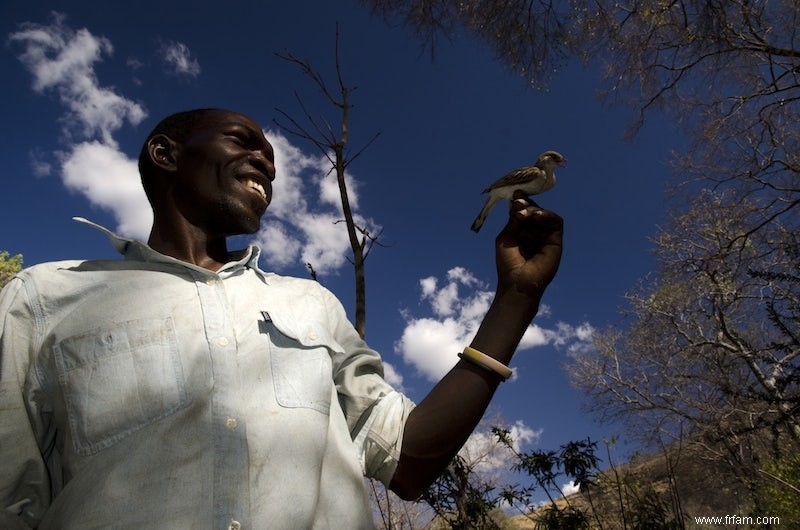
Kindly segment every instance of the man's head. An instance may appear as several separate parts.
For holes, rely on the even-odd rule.
[[[177,214],[192,225],[216,234],[252,233],[258,229],[260,219],[271,199],[271,183],[275,175],[273,150],[260,128],[253,120],[239,113],[221,109],[197,109],[174,114],[161,121],[148,136],[140,152],[139,167],[143,186],[158,222],[159,218],[172,218]]]

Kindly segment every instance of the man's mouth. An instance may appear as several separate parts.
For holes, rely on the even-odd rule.
[[[267,194],[262,184],[250,178],[245,178],[240,181],[246,187],[253,190],[259,194],[263,200],[267,201]]]

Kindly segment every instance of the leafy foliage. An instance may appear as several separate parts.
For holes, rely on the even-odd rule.
[[[780,514],[782,521],[800,521],[800,456],[792,455],[767,464],[764,471],[769,478],[765,486],[766,506],[763,515],[769,515]]]
[[[434,484],[423,497],[422,501],[429,505],[437,515],[441,523],[452,529],[502,529],[505,523],[498,513],[501,506],[515,507],[535,521],[540,529],[575,529],[588,528],[588,514],[567,502],[565,507],[555,504],[556,499],[564,499],[557,481],[569,479],[590,482],[596,474],[599,461],[595,455],[596,443],[586,440],[566,443],[557,451],[534,450],[527,452],[517,450],[510,430],[493,426],[492,431],[498,444],[514,454],[514,459],[511,469],[526,478],[526,485],[517,484],[497,485],[482,478],[470,463],[460,456],[456,457],[448,469]],[[534,494],[538,492],[546,494],[551,502],[545,510],[535,512]]]
[[[11,257],[7,251],[0,251],[0,288],[1,288],[12,279],[14,275],[22,269],[22,255],[19,254]]]
[[[499,530],[499,526],[493,519],[491,515],[493,511],[499,505],[500,497],[493,495],[494,486],[480,479],[478,475],[474,473],[467,461],[462,457],[457,455],[444,473],[440,476],[423,496],[422,501],[428,504],[442,521],[450,528],[454,530],[477,528],[493,530]]]

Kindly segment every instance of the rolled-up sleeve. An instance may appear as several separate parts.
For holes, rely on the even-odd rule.
[[[2,450],[0,461],[0,528],[17,528],[36,527],[50,503],[50,479],[40,445],[46,445],[48,436],[47,415],[37,398],[41,388],[34,365],[37,322],[24,282],[16,277],[0,293],[0,446]]]
[[[367,346],[347,319],[343,308],[338,300],[329,292],[325,291],[330,323],[336,339],[343,351],[334,355],[334,379],[340,404],[346,418],[365,476],[379,480],[388,486],[396,469],[400,454],[405,423],[415,403],[391,387],[383,378],[383,365],[379,354]]]
[[[393,392],[380,398],[372,410],[362,432],[357,435],[355,441],[360,454],[364,475],[378,480],[388,487],[398,464],[405,423],[414,405],[408,398],[397,392]]]

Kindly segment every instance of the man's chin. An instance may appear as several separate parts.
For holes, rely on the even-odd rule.
[[[258,232],[260,228],[260,223],[259,223],[254,226],[250,227],[247,228],[246,231],[242,232],[242,234],[249,235],[254,234]]]
[[[234,223],[229,223],[224,232],[224,236],[226,237],[242,235],[249,235],[257,233],[259,231],[260,227],[261,218],[241,217],[237,217]]]
[[[236,229],[235,233],[230,235],[249,235],[254,234],[258,232],[260,228],[260,218],[255,220],[249,219],[244,220],[240,224]]]

